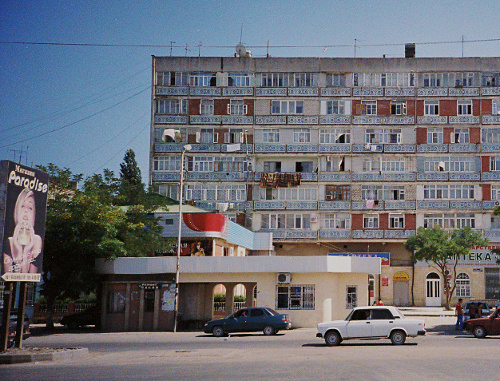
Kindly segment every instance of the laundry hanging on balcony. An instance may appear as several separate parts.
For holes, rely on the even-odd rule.
[[[290,187],[295,187],[301,184],[301,173],[286,174],[288,173],[267,173],[261,172],[260,187],[267,188]]]

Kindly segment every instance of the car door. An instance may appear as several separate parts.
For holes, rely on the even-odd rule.
[[[371,313],[370,309],[358,309],[353,313],[349,322],[347,323],[346,327],[347,337],[352,338],[371,337],[372,332],[371,321]]]
[[[392,314],[389,310],[384,308],[385,309],[373,309],[372,312],[371,326],[372,330],[372,337],[387,337],[391,331],[395,324],[395,320]]]
[[[247,323],[248,310],[246,309],[242,309],[237,312],[227,319],[227,321],[225,325],[225,330],[228,332],[239,332],[246,331],[248,330]]]
[[[258,331],[263,330],[266,325],[267,321],[265,312],[262,309],[258,308],[252,308],[249,312],[249,316],[247,320],[248,329],[252,331]]]
[[[500,334],[500,312],[498,309],[493,315],[493,317],[489,319],[490,321],[490,325],[488,331],[489,334],[496,335]]]

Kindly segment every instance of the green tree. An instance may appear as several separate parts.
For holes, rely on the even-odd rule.
[[[85,187],[83,191],[78,189],[77,184],[82,179],[82,175],[73,175],[69,169],[61,169],[50,163],[47,167],[39,167],[49,173],[50,181],[50,192],[47,209],[47,218],[44,247],[42,295],[46,298],[48,309],[48,328],[52,325],[53,306],[56,298],[69,298],[74,299],[95,290],[99,280],[95,271],[95,259],[100,258],[113,259],[123,256],[143,256],[164,253],[170,246],[168,241],[161,237],[162,228],[158,223],[158,218],[154,218],[152,211],[164,199],[155,197],[154,202],[148,201],[145,192],[139,201],[146,200],[146,205],[116,206],[124,200],[120,192],[120,179],[116,179],[112,171],[105,170],[103,175],[93,175],[85,180]]]
[[[120,185],[119,192],[123,199],[128,205],[132,205],[140,203],[141,198],[144,196],[145,191],[145,187],[142,181],[141,172],[135,158],[135,153],[132,149],[128,149],[125,154],[123,161],[120,165]]]
[[[405,246],[408,251],[412,252],[412,260],[418,260],[427,262],[431,266],[438,270],[444,280],[444,286],[446,298],[445,307],[449,311],[451,298],[456,287],[456,269],[459,259],[464,256],[469,254],[472,247],[477,246],[484,246],[488,244],[487,240],[483,238],[481,234],[474,231],[469,227],[457,229],[450,233],[436,225],[432,228],[427,228],[419,227],[416,235],[412,236],[405,242]]]

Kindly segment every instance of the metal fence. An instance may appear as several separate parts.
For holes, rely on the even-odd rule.
[[[214,302],[214,312],[220,312],[225,311],[225,302]],[[233,305],[233,310],[236,311],[244,307],[246,302],[234,302]]]

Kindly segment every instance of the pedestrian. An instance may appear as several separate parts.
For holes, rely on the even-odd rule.
[[[482,303],[479,303],[478,306],[477,311],[476,318],[482,318],[482,305],[483,307]]]
[[[496,310],[500,310],[500,299],[499,297],[498,301],[497,301],[495,306]]]
[[[378,306],[384,306],[384,304],[382,300],[382,299],[379,298],[378,302]]]
[[[463,312],[462,303],[463,299],[459,297],[458,302],[455,306],[455,313],[457,317],[457,320],[455,330],[460,330],[460,332],[463,328]]]

